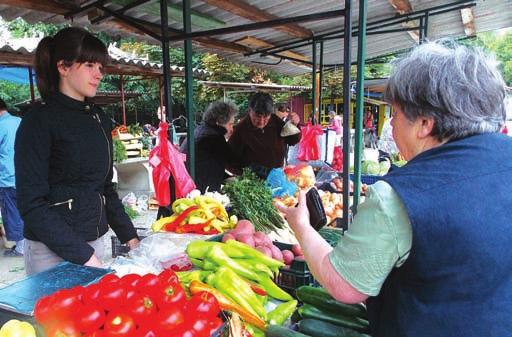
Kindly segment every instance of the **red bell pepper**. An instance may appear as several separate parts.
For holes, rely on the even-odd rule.
[[[165,225],[165,230],[168,231],[177,231],[177,230],[180,225],[190,214],[192,212],[198,209],[199,209],[199,207],[195,205],[193,205],[184,210],[181,214],[178,215],[174,221]]]

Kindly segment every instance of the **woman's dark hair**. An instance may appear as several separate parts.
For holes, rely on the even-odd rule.
[[[250,110],[257,114],[262,115],[267,115],[271,114],[274,110],[273,100],[269,93],[257,92],[250,98],[248,106]]]
[[[46,99],[50,94],[58,91],[60,78],[56,63],[63,61],[65,66],[69,67],[75,63],[83,63],[87,62],[100,63],[104,66],[108,63],[108,52],[106,46],[97,38],[82,28],[70,27],[61,30],[53,37],[45,37],[38,44],[35,55],[35,68],[37,76],[37,86],[42,98]]]
[[[0,111],[6,110],[7,108],[6,104],[0,97]]]

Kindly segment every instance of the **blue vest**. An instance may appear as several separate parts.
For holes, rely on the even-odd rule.
[[[373,337],[512,337],[512,138],[500,134],[488,133],[450,142],[420,154],[403,167],[392,172],[383,178],[396,191],[406,207],[413,230],[412,246],[409,257],[401,267],[393,269],[384,284],[378,297],[367,300]]]

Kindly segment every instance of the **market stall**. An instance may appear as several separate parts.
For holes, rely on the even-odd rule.
[[[299,287],[318,285],[304,261],[301,249],[286,222],[273,205],[274,202],[293,202],[293,197],[275,197],[277,189],[248,171],[226,184],[221,192],[201,194],[196,190],[173,202],[171,215],[155,221],[150,230],[143,233],[140,247],[126,254],[114,249],[116,257],[108,269],[92,268],[65,263],[47,271],[29,277],[0,290],[0,324],[12,319],[30,323],[39,336],[262,336],[282,336],[292,332],[279,327],[294,324],[302,317],[301,325],[310,329],[313,309],[297,311],[296,291]],[[288,184],[287,188],[306,189],[315,185],[315,177],[311,165],[298,168],[288,167],[283,182]],[[324,228],[319,231],[334,246],[342,234],[341,230]],[[20,328],[20,322],[10,321],[3,329]],[[364,331],[366,322],[362,319],[356,330]],[[12,336],[8,331],[0,336]],[[30,337],[30,328],[24,323]],[[289,318],[295,313],[294,322]],[[307,304],[307,298],[299,300]]]

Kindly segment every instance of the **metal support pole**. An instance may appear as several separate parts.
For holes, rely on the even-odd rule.
[[[172,112],[171,82],[170,58],[169,53],[169,42],[167,38],[168,34],[168,15],[167,0],[160,0],[161,22],[161,27],[162,41],[161,39],[163,58],[163,71],[164,103],[165,109],[167,116],[167,121],[172,121],[173,117]],[[170,135],[172,139],[172,128],[170,128],[171,132]]]
[[[423,38],[425,42],[428,37],[428,28],[429,12],[426,12],[424,17],[423,26]]]
[[[357,212],[357,209],[360,197],[361,179],[361,161],[363,129],[364,91],[364,72],[365,64],[366,42],[366,29],[367,7],[367,0],[359,0],[359,28],[358,39],[357,72],[357,88],[356,101],[357,107],[355,119],[355,133],[354,174],[354,183],[353,210],[354,216]]]
[[[316,41],[317,40],[313,40],[312,45],[312,109],[310,119],[312,123],[312,124],[316,124],[317,99],[316,90],[316,82],[317,62]]]
[[[161,30],[161,39],[163,59],[163,86],[164,90],[163,94],[165,110],[167,117],[167,121],[171,122],[173,119],[172,108],[171,85],[170,57],[169,52],[168,29],[168,13],[167,0],[160,0]],[[157,219],[171,215],[170,205],[176,200],[175,183],[173,176],[171,175],[169,179],[170,199],[170,203],[169,208],[160,205],[157,215]],[[173,136],[173,129],[170,125],[168,133],[169,138],[172,140]],[[162,122],[164,120],[162,112]]]
[[[121,94],[122,106],[123,124],[124,125],[126,126],[126,106],[124,88],[124,81],[122,73],[120,76],[120,86]]]
[[[322,109],[323,93],[323,66],[324,54],[323,56],[324,48],[324,43],[322,40],[320,43],[320,48],[319,77],[319,86],[318,90],[319,94],[319,102],[318,106],[319,112],[319,123],[321,123],[323,119],[322,118],[325,113],[325,109],[323,107]],[[326,148],[327,150],[327,145]]]
[[[421,44],[423,43],[424,39],[424,29],[423,31],[424,20],[422,16],[419,21],[420,21],[419,28],[419,39],[418,43]]]
[[[34,103],[35,101],[34,85],[33,78],[33,74],[32,67],[29,66],[28,68],[29,80],[30,88],[31,102]]]
[[[192,179],[195,179],[195,144],[194,137],[195,115],[193,109],[193,88],[192,65],[192,40],[189,38],[184,41],[185,63],[185,73],[186,109],[188,122],[187,127],[187,149],[188,153],[187,162],[189,173]],[[183,21],[185,34],[191,33],[191,17],[190,0],[183,0]]]
[[[344,230],[347,230],[350,222],[349,206],[349,182],[350,152],[350,146],[351,126],[349,122],[351,113],[350,108],[350,101],[351,97],[350,88],[351,81],[350,77],[351,57],[351,39],[352,33],[351,4],[351,0],[345,0],[345,11],[344,30],[345,34],[344,38],[343,79],[343,151],[343,171],[342,175],[343,185],[343,222],[342,226]]]

